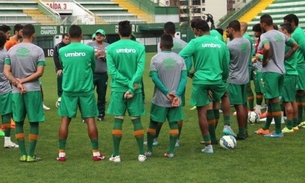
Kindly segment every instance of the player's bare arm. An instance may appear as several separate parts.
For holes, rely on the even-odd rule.
[[[270,48],[270,44],[269,43],[265,43],[264,45],[263,54],[262,64],[264,68],[266,66],[270,59],[269,56]]]
[[[287,52],[285,56],[285,60],[292,56],[296,51],[299,47],[299,45],[295,42],[291,45],[291,49]]]
[[[25,93],[26,91],[25,87],[22,84],[19,79],[14,77],[11,71],[11,66],[9,65],[4,65],[4,69],[3,74],[4,72],[5,77],[7,77],[7,78],[13,86],[17,87],[20,91],[21,93]]]
[[[36,72],[24,78],[20,78],[20,82],[23,84],[24,83],[30,82],[38,79],[43,75],[44,70],[44,66],[38,66]]]

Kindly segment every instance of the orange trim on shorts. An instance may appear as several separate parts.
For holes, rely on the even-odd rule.
[[[177,129],[170,129],[170,134],[171,136],[175,136],[179,134],[179,130]]]
[[[156,133],[156,129],[150,128],[149,129],[148,127],[147,132],[153,135],[157,134]]]
[[[19,134],[15,134],[16,139],[24,139],[25,135],[24,133],[17,133]]]
[[[282,112],[280,111],[276,111],[278,112],[272,112],[272,116],[275,117],[281,117],[282,116]]]
[[[138,130],[134,131],[134,136],[140,136],[144,135],[144,130],[142,129],[143,130]]]
[[[122,130],[114,129],[112,130],[112,134],[118,136],[122,136],[123,132]]]
[[[38,139],[38,135],[36,134],[29,134],[29,140],[37,140]]]

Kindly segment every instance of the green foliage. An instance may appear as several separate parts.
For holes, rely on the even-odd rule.
[[[113,120],[112,116],[106,116],[105,122],[97,122],[100,137],[99,142],[101,151],[105,154],[106,160],[94,163],[91,159],[91,148],[87,133],[86,124],[82,123],[79,115],[71,121],[67,146],[67,161],[63,163],[55,160],[58,154],[58,130],[61,118],[56,114],[55,102],[57,98],[56,89],[56,76],[52,59],[48,58],[44,76],[42,78],[43,88],[45,96],[45,104],[50,107],[51,111],[45,111],[46,121],[40,125],[40,134],[36,150],[36,155],[42,158],[42,162],[30,163],[19,162],[19,149],[6,149],[0,148],[0,164],[2,168],[0,180],[1,183],[16,182],[34,183],[65,182],[69,183],[80,182],[104,182],[108,183],[121,182],[128,182],[132,183],[141,182],[210,182],[214,183],[251,182],[263,182],[276,183],[281,182],[298,183],[304,181],[304,146],[303,148],[305,130],[300,130],[293,134],[288,134],[282,139],[267,139],[261,136],[254,135],[254,131],[260,128],[262,124],[249,125],[249,138],[244,141],[238,141],[237,148],[231,151],[222,149],[218,145],[214,145],[215,153],[211,155],[201,153],[202,147],[199,143],[202,139],[198,125],[196,111],[190,111],[188,101],[185,107],[185,120],[181,138],[181,147],[177,148],[173,160],[162,157],[168,148],[169,138],[169,129],[167,124],[164,125],[159,138],[159,146],[154,148],[154,156],[142,163],[137,161],[138,151],[131,121],[127,116],[123,125],[123,137],[120,150],[121,162],[116,164],[107,160],[112,152],[112,141],[111,132]],[[144,76],[146,96],[146,106],[147,113],[142,119],[145,130],[149,122],[149,111],[153,89],[153,85],[148,75],[150,57],[154,56],[150,52],[147,56],[146,70]],[[217,135],[220,139],[223,126],[222,114],[217,129]],[[191,91],[191,79],[187,85],[186,98],[189,102]],[[233,129],[237,132],[237,126],[236,117],[231,116]],[[26,121],[25,126],[27,135],[29,130],[29,125]],[[109,103],[110,88],[106,97]],[[0,144],[4,144],[1,137]]]

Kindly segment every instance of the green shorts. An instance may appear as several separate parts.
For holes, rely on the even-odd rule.
[[[173,107],[167,108],[169,107],[164,107],[158,106],[154,104],[151,104],[150,117],[151,120],[153,121],[162,123],[166,121],[166,119],[170,122],[176,122],[180,121],[184,119],[183,109],[181,105],[178,107]]]
[[[133,117],[138,116],[144,115],[145,113],[145,109],[144,109],[142,93],[135,93],[133,97],[129,99],[125,99],[124,97],[124,93],[126,92],[111,92],[111,94],[109,106],[107,110],[107,113],[115,116],[125,116],[126,111],[128,111],[129,116]]]
[[[45,117],[43,107],[42,96],[41,91],[30,91],[32,92],[27,92],[24,94],[16,93],[12,93],[12,104],[13,118],[15,122],[19,122],[24,121],[26,116],[28,117],[29,122],[41,122],[45,121]]]
[[[258,71],[257,70],[254,78],[254,80],[255,92],[258,93],[264,93],[264,91],[262,83],[262,72]]]
[[[11,92],[8,92],[8,93],[0,95],[0,114],[3,115],[8,114],[12,112],[12,96]]]
[[[243,105],[247,103],[247,84],[241,85],[233,84],[229,83],[228,86],[228,92],[229,96],[230,104],[235,105]]]
[[[226,92],[226,84],[224,83],[219,83],[221,84],[209,85],[197,84],[193,84],[191,99],[191,105],[194,106],[204,106],[208,105],[211,101],[219,102],[223,96]],[[212,93],[212,97],[209,96],[209,91],[213,92]]]
[[[264,72],[263,75],[263,79],[264,95],[266,99],[272,99],[280,96],[282,92],[284,81],[284,75],[278,73],[270,72]]]
[[[64,92],[62,93],[60,106],[58,110],[58,115],[65,117],[71,118],[75,118],[77,113],[78,108],[79,108],[81,115],[82,118],[87,118],[94,117],[98,115],[98,112],[94,93],[93,91],[83,96],[74,96],[68,95]]]
[[[284,80],[284,84],[282,92],[282,101],[285,102],[293,102],[295,99],[296,92],[297,76],[295,75],[285,75]]]
[[[297,65],[298,76],[297,85],[297,90],[305,90],[305,76],[304,78],[305,74],[305,66],[303,65]]]

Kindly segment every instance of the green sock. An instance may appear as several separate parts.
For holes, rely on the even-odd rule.
[[[296,99],[298,107],[298,123],[300,123],[304,121],[303,118],[303,110],[302,101],[302,97],[298,96],[296,96]]]
[[[217,127],[220,116],[219,109],[213,109],[213,111],[215,119],[215,130]]]
[[[245,136],[245,132],[246,130],[244,126],[243,128],[239,128],[238,136],[243,137]]]
[[[168,152],[166,153],[173,154],[174,154],[175,146],[175,144],[177,140],[179,131],[178,128],[177,122],[171,122],[169,123],[170,129],[170,133],[169,138],[170,142]]]
[[[224,115],[223,117],[224,125],[230,126],[230,116],[231,115],[227,116]]]
[[[249,110],[253,111],[254,109],[254,95],[250,86],[248,86],[247,90],[247,94],[248,106]]]
[[[271,102],[268,102],[267,106],[268,108],[267,107],[268,114],[266,118],[266,120],[265,124],[263,128],[265,130],[270,128],[270,125],[272,121],[273,117],[271,114],[272,112],[272,107]]]
[[[205,143],[205,144],[209,145],[207,144],[211,144],[211,139],[209,134],[207,135],[203,135],[203,139]]]
[[[293,120],[291,119],[287,119],[286,122],[286,126],[290,131],[293,127]]]
[[[282,118],[281,111],[281,107],[279,103],[280,102],[274,102],[276,103],[272,103],[272,112],[275,114],[277,114],[273,116],[275,123],[275,129],[276,133],[281,133],[281,116]]]
[[[262,105],[263,98],[263,94],[259,93],[256,93],[256,104],[258,105]]]
[[[98,139],[91,139],[91,142],[92,150],[98,150],[99,148],[99,146]]]
[[[218,140],[216,138],[215,125],[215,119],[213,110],[207,110],[207,116],[209,131],[210,137],[212,142],[213,140],[213,142]]]
[[[22,122],[15,122],[15,131],[17,142],[19,146],[19,148],[21,155],[27,155],[26,149],[25,147],[24,132],[23,128],[24,122],[25,121],[20,121]]]
[[[302,119],[301,117],[302,121],[301,122],[305,121],[304,120],[304,116],[303,115],[304,115],[305,101],[305,95],[303,96],[301,96],[302,104],[301,103],[302,108]]]
[[[153,122],[155,121],[150,120],[149,129],[148,127],[147,134],[147,147],[149,152],[153,152],[153,140],[155,137],[156,129],[158,125],[158,122]]]
[[[180,121],[176,124],[178,125],[178,129],[179,133],[178,136],[178,140],[180,140],[181,130],[182,132],[183,121]]]
[[[4,134],[5,132],[5,137],[10,137],[11,135],[11,128],[9,127],[8,126],[10,124],[11,120],[11,113],[7,114],[1,116],[2,118],[2,124],[6,126],[7,125],[7,127],[5,127]]]
[[[293,118],[293,127],[299,126],[298,125],[298,118]]]
[[[66,139],[59,139],[59,149],[61,150],[65,150],[66,148]]]
[[[132,120],[134,127],[134,135],[135,135],[139,150],[139,154],[145,155],[144,154],[144,144],[143,146],[144,140],[144,132],[143,127],[141,123],[141,118],[139,117],[140,118],[134,119]]]
[[[113,156],[118,156],[119,154],[119,149],[120,143],[122,136],[122,127],[123,119],[114,118],[113,131],[112,129],[113,145]]]
[[[158,123],[156,130],[156,133],[155,138],[158,138],[160,131],[163,125],[163,123]]]
[[[39,123],[37,122],[30,122],[30,127],[29,142],[29,151],[28,155],[31,157],[35,156],[34,155],[35,150],[37,142],[39,131]]]

